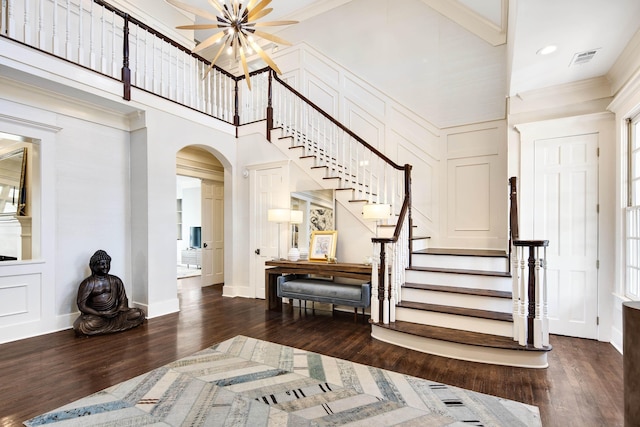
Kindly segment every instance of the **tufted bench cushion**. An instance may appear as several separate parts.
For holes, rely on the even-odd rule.
[[[277,296],[287,298],[312,301],[330,304],[365,308],[370,305],[370,283],[365,283],[358,285],[342,284],[324,280],[313,279],[303,275],[287,275],[278,277],[277,282]]]

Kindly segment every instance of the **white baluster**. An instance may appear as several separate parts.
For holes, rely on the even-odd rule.
[[[24,8],[23,31],[23,43],[30,45],[31,43],[31,32],[30,17],[30,13],[29,0],[24,0]]]
[[[521,275],[520,273],[518,296],[519,294],[519,309],[518,313],[519,325],[519,344],[524,346],[527,342],[527,332],[526,305],[527,301],[526,294],[526,284],[525,265],[524,248],[520,248],[519,255]]]
[[[38,28],[37,32],[38,40],[37,47],[44,50],[46,41],[46,31],[44,27],[44,0],[38,0]]]
[[[519,247],[512,245],[512,257],[511,261],[512,267],[511,269],[512,273],[512,307],[513,329],[513,337],[514,341],[519,341],[520,328],[519,315],[519,282],[520,278],[519,259]]]
[[[53,18],[52,31],[52,53],[55,55],[59,55],[59,51],[58,28],[58,4],[57,0],[53,0],[53,15],[52,20]]]
[[[66,0],[66,15],[65,38],[65,58],[70,60],[72,55],[71,34],[70,36],[71,30],[71,5],[70,0]]]
[[[547,247],[545,246],[543,250],[543,255],[542,266],[543,270],[542,283],[541,285],[543,290],[543,314],[542,312],[543,327],[542,325],[543,330],[542,345],[546,347],[549,346],[549,328],[548,305],[548,300],[547,277]]]
[[[537,246],[535,249],[534,273],[535,281],[535,313],[533,325],[534,347],[537,348],[542,348],[543,323],[542,320],[542,298],[543,298],[540,274],[540,266],[539,249]]]
[[[84,60],[83,37],[83,0],[78,0],[78,37],[77,41],[78,47],[77,51],[78,59],[78,64],[84,65]]]
[[[384,288],[383,311],[383,323],[388,325],[389,321],[389,310],[390,312],[389,305],[389,261],[388,259],[390,255],[387,244],[383,243],[385,249],[386,257],[384,265],[382,266],[384,270]]]
[[[399,248],[397,242],[395,244],[391,244],[392,249],[390,253],[391,259],[391,277],[392,277],[390,293],[389,298],[389,322],[395,322],[395,310],[397,302],[397,298],[399,282],[399,263],[400,257],[398,252]]]
[[[90,17],[90,31],[89,40],[90,62],[89,67],[95,70],[96,66],[96,59],[94,41],[94,18],[95,20],[94,11],[94,3],[92,0],[90,3],[91,6],[89,15]]]
[[[101,67],[100,70],[101,72],[106,74],[107,70],[107,62],[105,48],[106,43],[105,22],[105,8],[102,8],[102,12],[100,20],[101,47],[100,54]]]
[[[10,38],[15,39],[16,37],[16,24],[14,10],[13,1],[9,1],[6,3],[7,17],[7,24],[6,33]]]

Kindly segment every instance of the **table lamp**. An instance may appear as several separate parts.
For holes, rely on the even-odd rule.
[[[278,244],[277,257],[273,260],[281,260],[280,253],[281,224],[289,222],[291,217],[291,213],[290,209],[278,208],[268,209],[267,216],[267,220],[270,222],[274,222],[278,224]]]

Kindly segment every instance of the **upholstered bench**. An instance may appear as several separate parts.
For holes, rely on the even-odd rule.
[[[357,309],[362,307],[362,313],[364,318],[364,309],[370,305],[370,283],[365,283],[353,285],[349,284],[337,283],[330,281],[310,278],[306,275],[289,274],[277,277],[277,296],[281,298],[297,299],[301,301],[310,301],[337,305],[354,307],[354,313],[356,321],[357,319]]]

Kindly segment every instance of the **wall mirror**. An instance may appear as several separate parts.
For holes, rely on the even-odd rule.
[[[303,212],[303,216],[301,224],[292,224],[292,241],[289,245],[304,249],[309,250],[311,232],[316,231],[336,230],[335,217],[335,207],[334,190],[328,189],[314,190],[291,192],[291,210],[299,210]]]
[[[25,185],[26,163],[26,148],[20,148],[0,155],[0,214],[20,216],[25,215],[26,205],[26,190]]]

